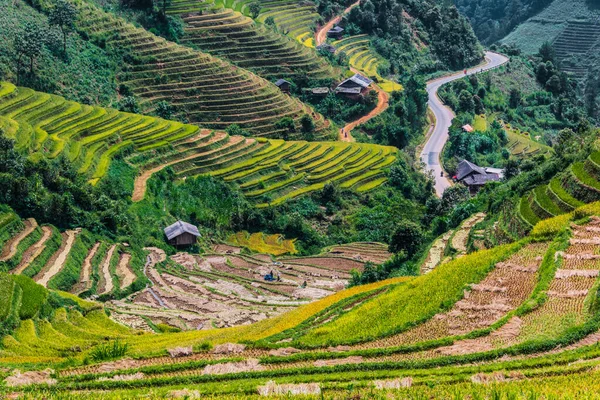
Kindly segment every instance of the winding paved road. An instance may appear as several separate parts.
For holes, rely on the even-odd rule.
[[[443,169],[440,163],[440,154],[444,146],[448,139],[448,131],[451,125],[455,115],[451,109],[443,104],[437,94],[439,88],[445,84],[459,79],[469,75],[495,68],[507,62],[509,59],[502,55],[491,52],[486,52],[486,62],[483,64],[468,70],[466,75],[462,71],[457,73],[439,78],[431,81],[427,83],[427,90],[429,97],[429,107],[432,111],[436,120],[432,132],[421,153],[421,159],[425,165],[426,171],[432,171],[435,178],[435,189],[438,196],[441,197],[445,189],[451,186],[451,182],[446,176],[442,176]]]

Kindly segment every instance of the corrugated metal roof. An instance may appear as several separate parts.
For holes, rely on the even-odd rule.
[[[339,87],[337,88],[346,86],[349,83],[353,83],[361,87],[362,88],[367,88],[373,81],[370,79],[359,74],[355,74],[355,75],[341,82],[338,86]]]
[[[462,180],[470,174],[474,172],[478,174],[486,175],[486,171],[482,168],[466,160],[464,160],[459,163],[457,170],[457,180],[460,181]]]
[[[283,79],[280,79],[275,82],[275,85],[279,87],[280,86],[285,83],[289,84],[291,83]]]
[[[165,234],[169,240],[170,240],[184,233],[189,233],[199,238],[200,234],[197,227],[191,224],[182,221],[178,221],[164,229]]]
[[[344,31],[344,29],[343,28],[339,26],[336,26],[334,27],[327,32],[330,33],[340,33]]]
[[[359,86],[355,87],[350,87],[350,88],[338,86],[335,91],[337,92],[335,93],[357,94],[360,94],[362,90],[363,89]]]

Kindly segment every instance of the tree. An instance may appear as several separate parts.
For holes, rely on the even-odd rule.
[[[550,92],[556,95],[560,93],[562,88],[561,86],[561,82],[560,78],[556,75],[553,75],[546,83],[546,89]]]
[[[19,70],[21,66],[21,62],[23,57],[27,58],[29,61],[30,74],[34,74],[34,62],[41,54],[44,43],[44,39],[42,30],[38,25],[31,23],[27,23],[15,39],[15,48],[17,55],[17,69]]]
[[[520,106],[521,104],[521,93],[518,89],[514,88],[510,90],[509,101],[509,107],[514,109]]]
[[[128,96],[124,97],[119,101],[118,108],[120,111],[134,113],[139,113],[139,108],[136,97],[131,96]]]
[[[519,162],[513,158],[507,160],[504,170],[504,180],[508,180],[518,175],[520,171]]]
[[[253,19],[255,19],[259,16],[261,9],[262,8],[260,3],[258,2],[252,2],[249,6],[249,8],[250,14]]]
[[[78,15],[77,8],[72,4],[64,0],[57,0],[49,16],[48,21],[50,25],[58,27],[61,31],[63,38],[63,52],[66,56],[66,43],[68,34],[73,30],[75,21]]]
[[[412,221],[402,220],[396,228],[390,240],[389,251],[393,253],[398,253],[405,252],[408,257],[410,258],[416,253],[423,242],[423,233],[420,226],[413,222]]]
[[[274,19],[273,16],[270,16],[266,18],[264,24],[265,22],[265,25],[273,27],[276,27],[276,24]]]
[[[443,213],[449,212],[462,202],[469,200],[470,196],[468,188],[462,184],[458,184],[450,187],[445,190],[442,196],[441,203],[441,209]]]
[[[463,90],[460,92],[459,99],[459,107],[461,111],[466,112],[473,112],[475,105],[473,98],[471,94],[468,90]]]
[[[549,42],[545,42],[540,48],[539,52],[539,56],[541,57],[543,62],[547,62],[549,61],[554,62],[555,58],[555,51],[551,43]]]
[[[161,118],[169,120],[172,116],[173,112],[173,110],[171,106],[168,102],[164,101],[160,101],[157,105],[156,110],[156,115]]]
[[[315,125],[313,120],[310,115],[306,114],[305,114],[300,118],[301,128],[302,132],[307,140],[310,140],[307,138],[311,137],[315,129]]]
[[[296,131],[296,127],[294,121],[291,117],[285,117],[281,119],[275,124],[275,128],[279,130],[284,130],[283,137],[284,140],[288,140],[289,134],[291,133],[295,133]]]

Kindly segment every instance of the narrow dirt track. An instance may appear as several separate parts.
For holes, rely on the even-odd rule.
[[[49,281],[62,270],[69,254],[75,242],[76,237],[80,232],[80,230],[70,230],[63,233],[63,238],[62,243],[59,249],[52,257],[47,265],[46,271],[41,272],[34,279],[37,283],[45,287],[47,287]]]
[[[42,253],[46,246],[46,242],[49,240],[53,232],[51,227],[45,226],[41,227],[42,232],[42,236],[39,241],[26,250],[18,266],[10,272],[13,274],[21,274],[31,263],[34,260]]]
[[[345,9],[342,14],[337,16],[328,22],[323,26],[316,31],[315,36],[315,41],[317,47],[322,44],[326,41],[327,37],[327,32],[335,25],[341,21],[342,17],[346,14],[353,8],[360,4],[360,0],[359,0],[354,3]]]
[[[382,113],[388,108],[389,104],[389,94],[384,91],[378,86],[374,83],[372,83],[372,87],[378,94],[378,103],[376,107],[370,112],[366,115],[356,120],[351,122],[346,125],[340,130],[339,135],[341,141],[350,142],[355,141],[350,132],[359,125],[363,124],[373,118]],[[351,70],[356,73],[361,73],[355,68],[351,66]]]

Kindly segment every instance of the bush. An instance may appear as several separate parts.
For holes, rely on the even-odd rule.
[[[127,354],[128,347],[128,343],[122,343],[118,340],[109,343],[103,344],[93,348],[90,353],[90,357],[93,361],[97,362],[114,359],[122,357]]]

